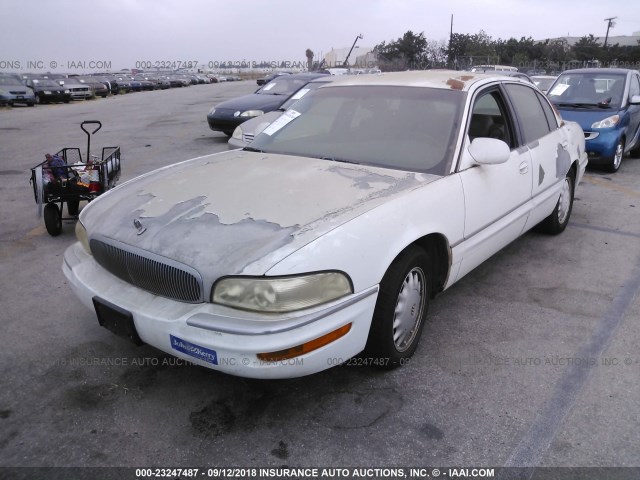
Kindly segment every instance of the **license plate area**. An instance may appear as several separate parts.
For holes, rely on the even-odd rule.
[[[100,325],[118,336],[127,339],[137,345],[143,345],[144,343],[140,338],[136,330],[132,313],[97,297],[93,297],[93,302]]]

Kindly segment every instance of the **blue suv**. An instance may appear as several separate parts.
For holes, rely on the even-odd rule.
[[[606,68],[583,69],[567,70],[560,75],[546,94],[566,120],[579,123],[584,131],[589,164],[602,166],[611,172],[617,172],[624,156],[628,151],[632,157],[640,157],[640,74],[637,70]]]

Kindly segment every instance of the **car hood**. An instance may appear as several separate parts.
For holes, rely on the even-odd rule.
[[[621,116],[625,113],[617,109],[576,109],[558,108],[563,119],[568,121],[572,121],[578,123],[584,131],[591,130],[591,125],[606,118],[617,114]]]
[[[287,99],[289,95],[280,95],[258,94],[254,93],[223,102],[215,106],[216,111],[219,110],[224,110],[243,111],[253,109],[258,109],[266,112],[275,110],[281,106]]]
[[[339,226],[389,200],[442,177],[432,175],[333,162],[326,160],[249,152],[238,150],[199,158],[161,169],[124,184],[104,194],[85,208],[79,218],[92,238],[105,237],[194,267],[211,283],[221,276],[239,274],[264,275],[272,266],[298,249]]]
[[[284,112],[280,110],[275,110],[256,117],[254,117],[241,124],[241,127],[244,134],[251,134],[255,135],[259,127],[263,129],[274,121],[281,116]]]

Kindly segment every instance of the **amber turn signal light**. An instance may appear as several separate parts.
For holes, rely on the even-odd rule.
[[[260,353],[256,354],[259,360],[267,362],[275,362],[290,359],[310,352],[320,348],[346,335],[350,331],[352,323],[350,323],[329,333],[303,344],[274,352]]]

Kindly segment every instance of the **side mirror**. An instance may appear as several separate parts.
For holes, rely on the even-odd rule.
[[[475,162],[479,164],[490,165],[506,163],[510,156],[510,151],[509,147],[504,141],[492,138],[479,137],[474,139],[469,147],[469,152]]]
[[[630,100],[630,104],[635,105],[636,105],[640,104],[640,95],[633,95]]]

